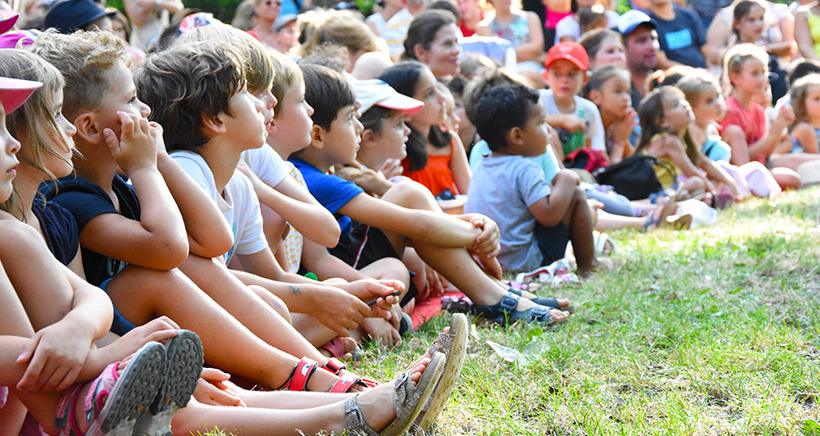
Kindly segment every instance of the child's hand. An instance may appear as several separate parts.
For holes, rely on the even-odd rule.
[[[128,173],[138,169],[155,166],[157,154],[156,131],[152,129],[147,119],[134,114],[118,111],[117,115],[121,123],[121,132],[119,140],[112,129],[106,128],[103,132],[105,139],[111,153],[119,167]]]
[[[615,142],[624,142],[628,141],[636,125],[637,114],[633,107],[629,107],[625,115],[616,120],[615,122],[610,125],[610,131],[612,135],[612,140]]]
[[[395,280],[375,280],[368,279],[353,281],[355,282],[333,285],[344,290],[364,302],[372,302],[371,312],[368,317],[376,317],[383,318],[387,320],[391,320],[390,310],[399,303],[398,297],[393,295],[397,291],[400,295],[404,290],[404,285],[401,281]]]
[[[772,122],[771,128],[772,132],[776,134],[781,135],[783,130],[789,126],[794,123],[795,118],[795,114],[793,108],[790,104],[786,104],[781,107],[776,118]]]
[[[578,130],[585,132],[586,128],[586,121],[579,117],[578,116],[569,114],[570,115],[564,115],[561,119],[559,126],[564,128],[568,130],[573,133],[580,131]]]
[[[33,392],[44,392],[64,390],[74,383],[91,349],[90,341],[57,323],[46,327],[34,334],[24,346],[23,351],[17,359],[17,364],[27,365],[26,371],[18,383],[17,388],[22,391]]]
[[[232,391],[226,383],[229,379],[230,375],[214,368],[203,368],[202,372],[193,396],[199,402],[205,404],[214,405],[246,407],[245,403],[236,393]]]
[[[384,176],[384,178],[389,180],[390,178],[401,175],[403,172],[403,168],[401,164],[401,160],[397,159],[389,159],[385,161],[385,162],[379,172]]]
[[[318,321],[338,335],[344,337],[349,336],[349,330],[357,328],[371,313],[370,307],[354,295],[336,287],[326,286],[320,286],[317,295],[317,304],[313,305],[313,310],[310,314],[315,317]]]
[[[478,214],[468,214],[469,222],[475,227],[481,231],[472,244],[468,247],[468,251],[477,255],[483,255],[489,257],[495,257],[500,251],[500,232],[496,223],[491,219],[485,216]]]
[[[162,342],[177,335],[180,328],[174,321],[165,316],[161,316],[143,325],[138,326],[110,344],[100,349],[104,355],[107,362],[117,361],[133,354],[146,344],[150,342]]]
[[[156,145],[157,160],[169,156],[164,142],[163,133],[163,128],[159,123],[151,121],[149,122],[149,126],[151,133],[156,139],[155,143]]]
[[[362,328],[370,338],[379,342],[382,346],[389,347],[397,345],[401,342],[401,337],[398,331],[390,322],[377,318],[369,318],[362,323]]]

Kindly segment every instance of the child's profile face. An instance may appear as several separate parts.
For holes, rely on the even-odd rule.
[[[530,157],[539,156],[545,153],[549,144],[549,134],[548,125],[546,121],[546,113],[544,108],[541,104],[529,103],[529,116],[521,131],[524,146],[521,155],[525,157]]]
[[[270,135],[275,129],[273,121],[274,115],[274,109],[278,102],[271,92],[269,87],[261,91],[254,92],[254,97],[262,102],[262,113],[264,118],[264,122],[267,135]]]
[[[250,93],[247,89],[243,89],[232,96],[229,102],[230,115],[222,113],[226,137],[230,138],[232,144],[235,144],[243,150],[257,148],[264,146],[267,134],[265,126],[265,118],[262,112],[264,105],[260,100]]]
[[[664,108],[664,122],[669,129],[675,132],[680,132],[688,127],[694,119],[694,115],[688,102],[680,96],[676,95],[670,95],[665,99],[663,104]]]
[[[333,165],[351,163],[356,160],[356,153],[359,147],[360,137],[363,130],[363,126],[358,119],[357,106],[351,105],[345,106],[339,110],[336,117],[331,124],[330,129],[324,132],[324,148],[331,160]]]
[[[77,130],[63,115],[61,111],[63,103],[63,89],[57,89],[52,96],[52,107],[48,109],[56,116],[54,120],[59,130],[64,141],[49,141],[48,147],[57,155],[46,153],[44,156],[44,163],[46,168],[56,177],[63,177],[69,175],[73,170],[72,160],[74,153],[74,146],[73,137]],[[28,146],[20,152],[27,155],[33,152]],[[50,137],[50,135],[42,135],[45,137]],[[26,160],[33,161],[31,157]]]
[[[809,121],[813,124],[820,123],[820,86],[813,86],[806,92],[804,102],[806,115]]]
[[[547,83],[552,90],[554,97],[558,100],[565,100],[571,98],[577,94],[584,82],[584,78],[585,72],[569,60],[563,59],[558,59],[551,63],[547,70]]]
[[[103,97],[101,104],[95,111],[95,123],[100,130],[110,128],[118,138],[121,132],[121,123],[116,112],[123,112],[137,115],[146,119],[150,113],[150,108],[138,99],[132,73],[123,63],[118,63],[117,66],[108,71],[105,75],[107,79],[108,90]]]
[[[379,132],[375,134],[374,141],[380,149],[380,155],[383,156],[382,163],[391,159],[403,160],[406,156],[406,143],[410,133],[410,129],[405,123],[405,116],[402,111],[392,110],[389,117],[383,121]]]
[[[701,124],[705,124],[720,120],[724,117],[726,109],[723,98],[716,89],[710,89],[700,93],[696,100],[695,104],[691,107],[696,121]]]
[[[596,102],[602,114],[606,113],[607,115],[623,116],[631,106],[631,89],[630,84],[626,79],[620,75],[615,75],[604,82],[599,90],[600,94]]]
[[[760,39],[765,27],[764,20],[764,9],[758,5],[754,5],[740,20],[734,22],[734,27],[739,36],[739,42],[754,43]]]
[[[730,73],[730,81],[735,90],[751,95],[754,95],[764,90],[768,84],[768,68],[762,61],[754,57],[747,57],[741,64],[739,72],[735,73]]]
[[[593,58],[590,59],[590,68],[593,69],[607,65],[615,65],[622,68],[626,68],[626,59],[625,50],[620,38],[614,37],[608,37],[603,40],[598,51]]]
[[[0,202],[4,202],[11,196],[12,190],[12,181],[16,175],[16,169],[19,162],[15,154],[20,150],[20,144],[10,133],[7,129],[5,121],[6,115],[2,102],[0,102],[0,149],[0,185]]]
[[[431,70],[427,68],[423,68],[420,73],[413,98],[424,102],[422,109],[408,118],[411,125],[418,126],[420,131],[430,126],[439,124],[446,118],[446,110],[443,95],[437,86],[437,82]]]
[[[305,148],[310,144],[311,139],[310,135],[313,124],[311,119],[314,109],[306,102],[304,86],[292,86],[285,94],[275,109],[276,114],[273,120],[274,130],[268,137],[268,143],[275,147],[279,152],[288,155]]]

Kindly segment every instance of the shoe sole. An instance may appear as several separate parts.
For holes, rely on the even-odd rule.
[[[164,347],[160,343],[153,342],[147,344],[138,350],[120,375],[99,415],[91,424],[85,435],[131,436],[136,419],[146,411],[161,385],[164,376],[166,355]]]
[[[170,425],[173,415],[180,409],[187,405],[198,383],[204,363],[204,351],[199,337],[193,332],[186,330],[181,330],[178,335],[166,341],[166,373],[163,386],[149,407],[149,412],[153,415],[146,434],[153,435],[165,435],[171,433]]]
[[[389,426],[379,433],[380,436],[398,436],[407,433],[424,407],[434,390],[443,373],[446,359],[442,353],[435,352],[431,357],[430,361],[416,386],[414,394],[416,401],[409,410],[404,410],[404,416],[399,416],[397,410],[397,417]]]
[[[449,335],[452,339],[449,351],[445,351],[446,362],[441,376],[434,391],[416,422],[417,426],[422,430],[426,431],[435,423],[450,397],[458,381],[466,355],[466,350],[468,339],[469,322],[464,314],[454,314],[451,319]]]

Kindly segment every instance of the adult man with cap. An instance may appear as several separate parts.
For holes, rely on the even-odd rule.
[[[618,20],[617,27],[622,36],[626,54],[626,63],[631,75],[632,84],[631,89],[632,105],[637,110],[638,105],[644,93],[644,84],[647,76],[658,67],[658,60],[660,47],[655,25],[645,13],[635,10],[630,10],[622,15]]]
[[[45,18],[45,24],[46,28],[54,28],[61,33],[66,34],[72,33],[78,30],[91,30],[96,29],[108,31],[113,31],[111,17],[115,12],[107,13],[91,0],[62,0],[52,6]]]

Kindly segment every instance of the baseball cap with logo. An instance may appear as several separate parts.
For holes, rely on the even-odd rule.
[[[617,30],[623,35],[630,35],[639,25],[646,24],[653,28],[657,26],[653,23],[648,15],[638,10],[631,10],[626,12],[617,19]]]
[[[583,71],[587,71],[589,68],[589,58],[587,52],[579,43],[572,41],[563,41],[553,46],[552,46],[548,52],[547,58],[544,65],[547,69],[555,61],[561,59],[565,59],[570,61]]]

